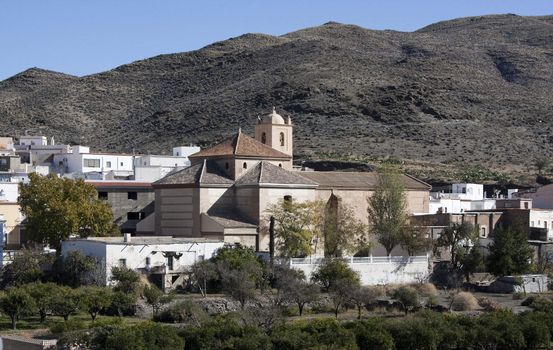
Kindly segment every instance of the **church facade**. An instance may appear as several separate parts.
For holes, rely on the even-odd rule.
[[[142,233],[180,237],[200,237],[220,239],[230,243],[240,243],[260,251],[268,251],[268,234],[262,229],[267,215],[267,207],[284,199],[292,199],[296,201],[321,200],[328,201],[333,194],[351,208],[362,222],[368,223],[367,210],[367,199],[377,186],[377,175],[370,172],[321,172],[293,170],[293,125],[290,117],[284,118],[273,109],[272,113],[257,120],[254,139],[240,131],[214,146],[188,156],[192,163],[190,167],[171,174],[153,184],[155,195],[155,215],[150,226],[152,231]],[[407,194],[408,212],[413,213],[424,213],[428,211],[430,185],[404,174],[403,179]],[[382,253],[378,247],[372,254]]]

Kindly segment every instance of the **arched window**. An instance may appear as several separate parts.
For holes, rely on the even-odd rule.
[[[285,137],[283,132],[281,132],[280,135],[280,146],[284,146],[285,144]]]
[[[264,144],[266,144],[266,134],[264,131],[261,136],[261,142]]]
[[[282,163],[278,163],[280,164],[278,166],[282,168]]]
[[[245,161],[243,164],[243,169],[247,169],[247,164]]]

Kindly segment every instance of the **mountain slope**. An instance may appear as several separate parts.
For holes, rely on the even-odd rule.
[[[121,66],[110,71],[83,77],[77,77],[36,69],[30,69],[0,83],[0,134],[19,135],[26,131],[56,136],[56,140],[90,145],[105,150],[167,151],[174,145],[197,143],[204,146],[217,142],[240,126],[252,133],[256,115],[269,112],[274,104],[281,113],[291,115],[295,124],[296,154],[305,158],[339,158],[353,155],[367,158],[394,157],[410,160],[462,164],[481,164],[500,169],[512,166],[522,168],[553,153],[553,100],[553,17],[524,17],[512,15],[498,15],[451,20],[431,25],[412,33],[367,30],[356,26],[330,23],[276,37],[259,34],[249,34],[210,45],[197,51],[159,56]]]

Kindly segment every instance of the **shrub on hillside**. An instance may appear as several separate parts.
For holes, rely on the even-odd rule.
[[[452,302],[451,306],[452,310],[457,311],[471,311],[475,310],[479,308],[479,304],[477,300],[472,293],[468,292],[460,292],[454,296]]]
[[[436,296],[438,295],[438,291],[434,284],[430,283],[426,283],[418,285],[417,284],[416,288],[421,296],[428,297]]]
[[[486,297],[480,297],[482,298],[478,298],[478,305],[486,311],[496,311],[501,309],[501,307],[500,303],[490,298]]]

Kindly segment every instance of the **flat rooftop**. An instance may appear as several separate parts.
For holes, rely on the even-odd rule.
[[[93,237],[74,239],[70,239],[67,241],[89,241],[110,244],[135,245],[164,244],[177,244],[200,243],[222,243],[224,240],[210,239],[205,238],[183,237],[161,236],[132,236],[129,243],[124,241],[124,236],[116,236],[114,237]]]

